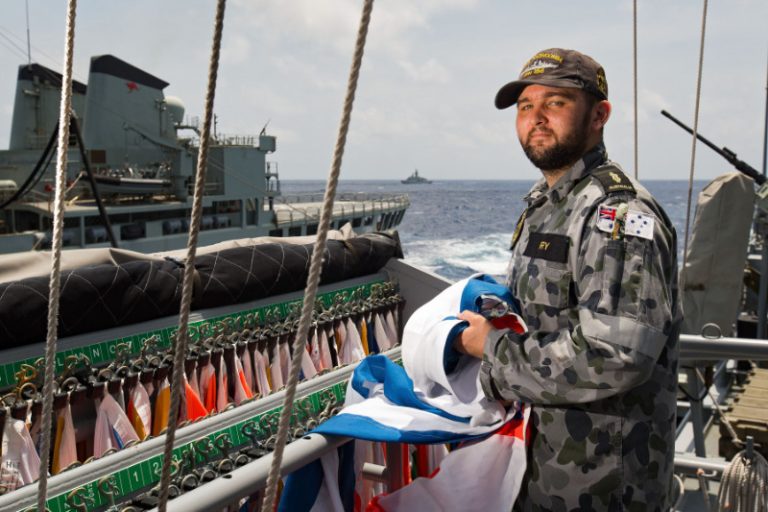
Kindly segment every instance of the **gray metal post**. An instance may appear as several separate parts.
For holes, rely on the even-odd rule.
[[[768,280],[768,241],[765,235],[765,226],[762,222],[762,215],[759,214],[756,222],[760,231],[763,236],[763,244],[761,260],[761,271],[759,288],[758,321],[757,337],[762,338],[766,338],[766,315],[768,312]],[[766,95],[765,110],[762,173],[764,177],[768,171],[768,69],[767,65],[766,78]]]
[[[695,454],[700,457],[706,457],[706,451],[704,441],[704,426],[702,400],[696,399],[690,399],[691,411],[691,420],[693,424],[694,444]],[[693,397],[699,397],[702,393],[702,388],[695,368],[687,368],[686,373],[688,377],[688,390]]]
[[[386,443],[386,460],[387,492],[391,493],[403,487],[404,483],[403,467],[404,463],[402,445],[398,443]]]
[[[758,303],[758,310],[757,315],[758,319],[757,338],[766,338],[766,316],[768,313],[768,237],[766,237],[766,227],[764,213],[759,211],[756,222],[757,227],[762,239],[762,245]]]

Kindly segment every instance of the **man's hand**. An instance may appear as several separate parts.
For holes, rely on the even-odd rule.
[[[457,315],[459,319],[469,322],[469,326],[455,338],[453,346],[458,352],[482,359],[486,339],[493,325],[483,316],[473,312],[466,310]]]

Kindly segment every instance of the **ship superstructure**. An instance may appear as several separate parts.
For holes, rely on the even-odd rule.
[[[106,247],[112,237],[120,247],[145,252],[174,249],[185,245],[189,224],[193,179],[197,163],[199,136],[197,121],[186,119],[183,102],[162,92],[170,84],[110,54],[91,59],[88,84],[73,83],[73,117],[79,121],[71,125],[64,241],[66,247]],[[229,239],[262,236],[310,235],[316,233],[320,207],[319,198],[300,198],[288,203],[281,195],[277,163],[266,160],[276,149],[276,137],[263,130],[258,135],[214,136],[209,149],[201,243],[209,244]],[[57,130],[61,75],[38,64],[20,66],[19,70],[9,150],[0,152],[0,253],[49,248],[52,213],[54,152],[48,148]],[[407,197],[386,195],[340,197],[334,212],[334,228],[349,222],[356,231],[389,228],[399,224],[409,203]],[[103,216],[97,206],[97,197],[105,204]],[[95,188],[87,177],[87,167],[92,171]],[[81,127],[82,145],[78,144],[77,127]]]

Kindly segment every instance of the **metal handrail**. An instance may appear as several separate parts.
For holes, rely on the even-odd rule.
[[[679,358],[680,362],[703,361],[716,361],[726,359],[746,359],[763,361],[768,360],[768,340],[762,339],[751,339],[727,337],[712,338],[699,335],[684,334],[680,336],[680,351]]]

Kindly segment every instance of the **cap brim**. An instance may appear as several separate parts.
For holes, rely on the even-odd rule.
[[[519,81],[512,81],[501,87],[495,98],[495,105],[497,109],[505,109],[515,104],[517,101],[520,94],[523,90],[531,82],[518,80]]]
[[[495,106],[499,109],[505,109],[517,103],[519,97],[525,88],[529,85],[535,84],[553,87],[557,87],[583,89],[583,85],[568,78],[539,78],[535,79],[518,80],[507,83],[499,90],[495,98]],[[601,100],[606,98],[602,95],[600,95]]]

